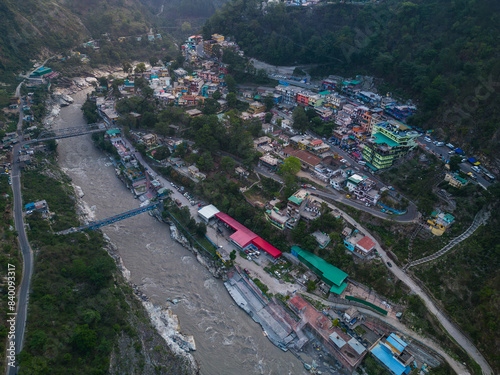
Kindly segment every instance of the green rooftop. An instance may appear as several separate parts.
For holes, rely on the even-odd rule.
[[[348,275],[346,273],[322,259],[311,253],[296,246],[292,246],[292,254],[297,254],[298,259],[305,263],[310,268],[326,283],[331,286],[330,291],[340,295],[347,285],[345,281]]]
[[[339,295],[342,293],[347,286],[347,283],[343,282],[340,286],[336,286],[336,285],[331,286],[330,291],[331,292],[336,294]]]
[[[376,133],[373,135],[374,141],[378,144],[384,144],[384,143],[391,147],[395,147],[399,145],[400,144],[392,140],[383,134],[381,133]]]
[[[111,130],[107,130],[106,133],[109,135],[114,135],[119,134],[122,132],[118,129],[109,129]]]

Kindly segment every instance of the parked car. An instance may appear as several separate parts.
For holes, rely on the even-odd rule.
[[[427,142],[431,142],[431,139],[429,137],[425,137],[424,140]]]
[[[393,267],[392,266],[391,262],[387,262],[387,264],[389,267]]]

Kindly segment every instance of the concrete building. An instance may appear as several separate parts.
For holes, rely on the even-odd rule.
[[[389,167],[398,159],[405,155],[416,147],[415,139],[420,135],[410,127],[398,121],[392,119],[388,119],[382,116],[372,117],[373,125],[371,137],[365,141],[363,152],[363,158],[372,166],[376,169],[381,169]]]
[[[349,373],[353,373],[362,361],[368,351],[354,338],[348,334],[343,332],[341,328],[332,325],[330,320],[320,311],[316,310],[313,306],[300,296],[295,296],[288,301],[288,305],[293,312],[300,318],[299,326],[308,331],[313,335],[306,335],[311,336],[320,341],[328,352],[336,358]]]
[[[313,237],[315,238],[318,243],[319,247],[323,249],[324,248],[329,244],[331,240],[330,238],[326,233],[318,231],[314,231],[316,232],[312,233]]]
[[[220,212],[214,205],[208,205],[204,207],[197,211],[198,212],[198,216],[207,224],[211,221],[210,220],[214,219],[216,214]]]
[[[445,181],[448,181],[449,184],[454,187],[460,189],[468,183],[468,181],[461,177],[456,173],[452,173],[448,172],[445,176]]]
[[[259,163],[263,166],[271,170],[276,170],[278,166],[281,162],[281,160],[269,154],[266,154],[259,158]]]
[[[156,134],[150,133],[148,133],[142,137],[142,141],[146,147],[152,147],[157,145],[157,138]]]

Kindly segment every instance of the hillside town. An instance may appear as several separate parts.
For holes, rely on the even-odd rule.
[[[225,286],[235,302],[263,327],[264,333],[277,347],[300,356],[305,353],[315,360],[303,366],[312,373],[353,373],[369,352],[391,374],[425,373],[444,362],[443,353],[399,322],[406,308],[392,302],[369,286],[360,283],[319,255],[295,245],[280,249],[221,209],[219,202],[206,202],[195,194],[193,187],[209,180],[214,173],[199,160],[193,163],[188,156],[200,154],[198,142],[185,136],[189,125],[171,122],[163,132],[138,126],[123,126],[125,120],[140,124],[146,114],[120,111],[119,101],[149,94],[159,110],[181,108],[188,122],[207,114],[214,115],[223,127],[231,128],[231,117],[235,112],[246,128],[257,122],[259,130],[249,146],[255,162],[247,163],[242,158],[220,150],[220,156],[231,158],[228,174],[238,187],[243,199],[258,210],[273,229],[287,235],[303,225],[307,228],[324,219],[337,229],[338,235],[317,229],[310,233],[318,250],[339,244],[357,263],[381,260],[382,245],[347,209],[354,208],[381,218],[420,223],[432,236],[442,236],[456,221],[451,213],[437,209],[428,217],[420,217],[410,200],[380,178],[380,172],[415,158],[419,149],[419,162],[425,163],[427,156],[437,156],[447,167],[443,180],[459,190],[468,184],[479,184],[485,188],[496,179],[494,175],[473,157],[467,157],[460,149],[431,138],[421,130],[408,125],[407,120],[419,109],[411,101],[401,102],[386,94],[378,93],[370,77],[347,78],[331,76],[313,83],[308,78],[273,74],[280,83],[274,86],[231,87],[230,68],[220,57],[227,49],[241,57],[245,56],[237,44],[215,33],[208,41],[197,35],[190,36],[181,47],[184,59],[183,67],[171,68],[171,62],[134,71],[116,85],[117,92],[113,92],[113,79],[99,80],[91,97],[103,122],[104,140],[112,146],[112,162],[117,174],[143,206],[161,199],[168,214],[155,213],[160,220],[182,222],[176,212],[187,211],[196,222],[206,227],[206,234],[197,239],[202,251],[227,272]],[[17,142],[24,142],[17,159],[21,167],[28,169],[37,154],[48,150],[50,146],[33,142],[45,135],[34,125],[33,107],[31,91],[20,100],[13,99],[7,110],[17,114],[21,105],[27,127],[21,140],[15,131],[6,133],[2,141],[1,163],[7,175],[14,160],[8,152]],[[291,161],[298,161],[293,174],[300,179],[300,187],[283,199],[254,190],[266,179],[278,185],[271,193],[284,191],[287,183],[283,170]],[[59,74],[42,65],[30,75],[28,91],[47,86]],[[49,217],[47,203],[41,200],[26,204],[25,213],[41,212]],[[320,132],[299,125],[299,111],[310,118]],[[449,170],[450,157],[460,155],[463,171]],[[71,105],[71,97],[61,96],[61,105]],[[176,173],[174,179],[161,173],[166,168]],[[91,41],[85,44],[94,50],[98,46]],[[151,43],[160,36],[147,34]],[[234,112],[236,101],[243,110]],[[294,5],[308,5],[299,1]]]

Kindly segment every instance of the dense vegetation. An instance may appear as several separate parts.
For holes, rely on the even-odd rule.
[[[414,271],[418,277],[422,279],[451,315],[479,346],[497,373],[500,366],[500,362],[498,330],[500,326],[500,319],[498,313],[500,306],[500,278],[498,270],[500,269],[500,233],[498,229],[500,225],[500,187],[497,183],[491,187],[486,195],[488,200],[491,204],[491,217],[487,224],[479,228],[477,233],[459,245],[457,250],[437,261],[420,266]]]
[[[6,320],[10,317],[7,315],[9,304],[7,271],[8,273],[10,264],[15,266],[15,286],[19,288],[22,272],[22,263],[21,256],[18,250],[18,246],[16,233],[13,228],[14,224],[11,216],[12,204],[12,193],[8,181],[8,175],[0,175],[0,214],[2,219],[0,226],[0,276],[2,280],[0,290],[0,309],[1,313],[0,320],[0,351],[6,354],[6,344],[10,326]],[[0,369],[4,369],[7,362],[5,356],[1,356]]]
[[[258,0],[236,0],[227,4],[208,21],[203,30],[204,37],[216,32],[234,37],[248,55],[275,64],[321,64],[312,71],[317,75],[340,74],[350,75],[365,74],[385,78],[385,89],[418,99],[419,112],[412,122],[426,128],[439,127],[443,136],[450,140],[457,140],[468,149],[479,150],[489,157],[496,157],[493,151],[499,144],[498,119],[500,111],[497,90],[500,65],[498,42],[500,5],[496,0],[456,1],[440,0],[403,2],[391,0],[370,5],[333,4],[314,7],[287,7],[282,3],[263,7]]]

